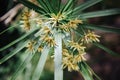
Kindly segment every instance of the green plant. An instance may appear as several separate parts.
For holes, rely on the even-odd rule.
[[[80,72],[85,80],[94,80],[93,76],[94,77],[99,80],[101,80],[100,79],[87,64],[84,56],[86,53],[86,49],[88,44],[93,44],[111,54],[119,56],[119,55],[100,44],[99,45],[99,40],[100,36],[95,34],[92,30],[100,30],[117,33],[120,34],[120,29],[114,28],[110,28],[102,26],[99,26],[88,24],[86,19],[96,17],[106,16],[111,15],[120,14],[120,9],[114,9],[106,10],[91,12],[83,13],[82,11],[92,6],[93,5],[98,3],[102,1],[103,0],[90,0],[78,6],[75,6],[75,1],[77,0],[68,0],[64,5],[61,0],[39,0],[35,1],[35,4],[32,0],[31,2],[26,0],[17,0],[29,8],[25,8],[22,16],[22,20],[20,20],[20,24],[19,25],[23,27],[23,29],[25,32],[25,34],[16,40],[12,42],[6,46],[0,49],[0,51],[2,51],[10,47],[15,44],[18,44],[18,47],[0,60],[0,64],[1,64],[6,61],[13,56],[18,53],[22,50],[28,55],[25,60],[16,71],[11,80],[15,80],[18,75],[23,71],[28,63],[30,63],[35,54],[39,52],[41,55],[39,59],[36,63],[37,65],[32,74],[32,76],[31,80],[39,80],[49,53],[50,52],[54,52],[53,59],[54,57],[54,65],[55,63],[54,70],[54,79],[57,80],[63,80],[63,69],[66,68],[70,71],[80,71]],[[78,40],[75,39],[75,36],[79,36]],[[4,30],[0,35],[1,34],[5,32]]]

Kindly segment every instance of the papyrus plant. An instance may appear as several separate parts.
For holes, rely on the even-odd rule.
[[[17,0],[21,3],[27,7],[29,7],[23,10],[23,13],[21,17],[21,20],[19,20],[19,26],[21,26],[23,31],[25,31],[25,34],[19,38],[12,42],[6,46],[0,49],[0,51],[2,51],[10,47],[15,44],[18,44],[18,47],[12,51],[7,55],[0,60],[0,64],[1,64],[6,61],[13,56],[18,53],[22,50],[28,55],[24,61],[18,68],[15,73],[12,77],[11,80],[15,80],[19,73],[23,71],[28,63],[30,63],[30,62],[36,53],[41,53],[39,60],[36,67],[33,72],[31,78],[28,79],[33,80],[39,80],[49,53],[49,52],[53,51],[54,53],[55,54],[51,56],[54,58],[54,80],[63,80],[63,69],[67,68],[68,71],[79,71],[85,80],[94,80],[95,77],[97,79],[95,80],[100,80],[100,79],[87,64],[86,61],[85,57],[86,53],[86,49],[88,44],[92,44],[96,46],[113,55],[117,55],[116,53],[112,51],[100,44],[99,45],[100,40],[100,36],[96,34],[95,34],[94,30],[101,30],[109,32],[112,32],[120,34],[120,29],[106,27],[102,26],[98,26],[90,24],[87,23],[87,19],[89,18],[105,16],[111,15],[120,14],[120,9],[114,9],[104,10],[92,12],[83,13],[82,11],[102,1],[103,0],[89,0],[84,3],[77,5],[75,4],[76,0],[67,0],[66,3],[62,3],[62,1],[60,0],[34,0],[36,1],[29,0],[31,1],[25,0]],[[1,34],[5,32],[4,30]]]

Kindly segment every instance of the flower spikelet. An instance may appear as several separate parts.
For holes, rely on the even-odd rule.
[[[43,48],[44,47],[40,46],[39,45],[38,52],[42,52]]]
[[[22,18],[22,22],[21,20],[22,25],[21,25],[26,31],[30,30],[30,22],[29,21],[30,13],[27,11],[23,13]]]
[[[36,42],[34,41],[30,41],[26,47],[27,47],[29,51],[34,51],[34,46]]]
[[[68,72],[69,70],[70,72],[74,70],[74,71],[78,71],[79,70],[78,63],[82,61],[82,60],[86,60],[85,59],[83,55],[85,54],[72,55],[74,54],[68,53],[70,52],[66,49],[63,49],[63,53],[62,51],[63,55],[63,64],[62,65],[64,70],[64,68],[68,68]]]
[[[88,34],[87,32],[81,40],[82,42],[86,43],[99,42],[101,41],[98,39],[100,36],[95,34],[95,33],[89,30],[88,29]]]
[[[81,45],[83,44],[79,44],[75,42],[71,41],[69,41],[69,46],[71,50],[72,48],[74,52],[76,49],[79,53],[84,52],[86,47],[84,46]]]
[[[49,36],[47,36],[42,39],[43,43],[44,43],[51,47],[54,47],[56,44],[53,38]]]
[[[82,20],[74,19],[76,20],[71,20],[68,22],[68,26],[71,28],[76,29],[78,24],[82,24],[83,23]]]

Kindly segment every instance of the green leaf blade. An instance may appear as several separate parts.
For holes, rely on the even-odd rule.
[[[44,68],[45,63],[47,59],[48,54],[50,49],[49,47],[45,46],[42,52],[41,56],[39,60],[36,68],[33,74],[32,79],[33,80],[39,80],[40,77]]]
[[[28,41],[26,41],[21,43],[20,43],[16,49],[11,52],[1,59],[0,60],[0,64],[4,63],[6,61],[12,57],[20,51],[27,45]]]
[[[16,80],[17,76],[25,69],[27,63],[29,63],[34,55],[35,54],[33,54],[28,51],[25,52],[28,53],[28,56],[26,58],[18,68],[14,74],[13,75],[11,79],[12,80]],[[29,54],[29,53],[30,53],[31,54]]]
[[[18,0],[19,2],[31,9],[32,9],[41,14],[45,14],[46,13],[43,8],[40,7],[26,0]]]
[[[105,51],[111,55],[120,57],[120,54],[118,54],[115,52],[102,45],[98,43],[94,43],[94,45],[100,48]]]
[[[84,18],[89,18],[100,17],[113,15],[120,14],[120,9],[111,9],[107,10],[104,10],[92,12],[84,13],[80,14],[79,17]]]
[[[79,62],[80,71],[84,79],[85,80],[94,80],[92,75],[88,70],[86,66],[82,61],[80,64]]]
[[[35,28],[37,29],[34,29],[25,34],[19,38],[10,43],[4,47],[2,48],[0,48],[0,51],[2,51],[8,48],[13,45],[22,40],[37,30],[39,28]]]
[[[42,6],[45,11],[50,13],[50,11],[47,5],[44,1],[45,0],[37,0],[40,5]]]
[[[103,0],[90,0],[84,3],[80,4],[80,6],[76,7],[76,8],[69,12],[67,13],[70,14],[73,10],[74,14],[75,14],[88,8],[102,1]]]
[[[109,27],[96,25],[88,24],[82,24],[80,25],[79,24],[79,28],[81,26],[89,29],[99,30],[107,32],[115,33],[120,34],[120,28]]]
[[[62,12],[64,12],[68,10],[72,4],[74,0],[67,0],[67,2],[65,6],[63,8]]]

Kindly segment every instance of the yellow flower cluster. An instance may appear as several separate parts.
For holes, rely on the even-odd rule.
[[[40,38],[43,42],[44,43],[51,47],[54,47],[56,44],[52,35],[52,32],[50,28],[46,26],[44,28],[43,26],[41,30],[41,34]]]
[[[85,48],[87,48],[81,44],[75,43],[77,42],[69,41],[69,45],[67,45],[71,48],[69,49],[73,49],[74,52],[76,50],[80,53],[84,53],[85,52]]]
[[[22,22],[21,20],[22,25],[21,25],[26,31],[30,30],[30,22],[29,21],[30,13],[31,12],[27,11],[23,13],[22,18]]]
[[[47,36],[42,39],[43,43],[44,43],[51,47],[54,47],[56,44],[53,38],[54,37]]]
[[[78,24],[82,24],[83,23],[82,20],[74,19],[76,20],[71,20],[66,24],[64,24],[60,26],[61,30],[65,31],[66,32],[70,32],[71,29],[76,29],[78,25]]]
[[[42,52],[43,48],[44,47],[40,46],[39,45],[38,52]]]
[[[36,42],[34,41],[30,41],[26,47],[28,48],[28,50],[33,52],[34,50],[34,46]]]
[[[84,37],[80,40],[84,43],[90,43],[95,42],[99,42],[101,40],[97,39],[101,36],[95,34],[95,33],[89,30],[88,31],[88,32],[84,34]]]
[[[76,55],[70,54],[68,50],[67,49],[63,49],[63,64],[62,65],[64,70],[64,68],[68,68],[68,71],[71,71],[69,72],[74,71],[78,71],[79,69],[78,63],[84,60],[85,60],[84,55],[85,54],[80,54]]]
[[[37,19],[34,21],[38,24],[36,25],[42,25],[43,21],[39,19]]]
[[[82,20],[74,19],[76,20],[70,20],[70,22],[68,22],[68,26],[71,28],[76,29],[78,24],[82,24],[83,23]]]
[[[52,21],[57,23],[58,22],[61,20],[63,20],[65,18],[64,14],[58,13],[57,15],[53,14],[51,14],[51,18],[50,18]]]
[[[50,29],[51,28],[49,28],[46,26],[44,26],[41,30],[42,34],[47,35],[51,34],[52,33]]]

